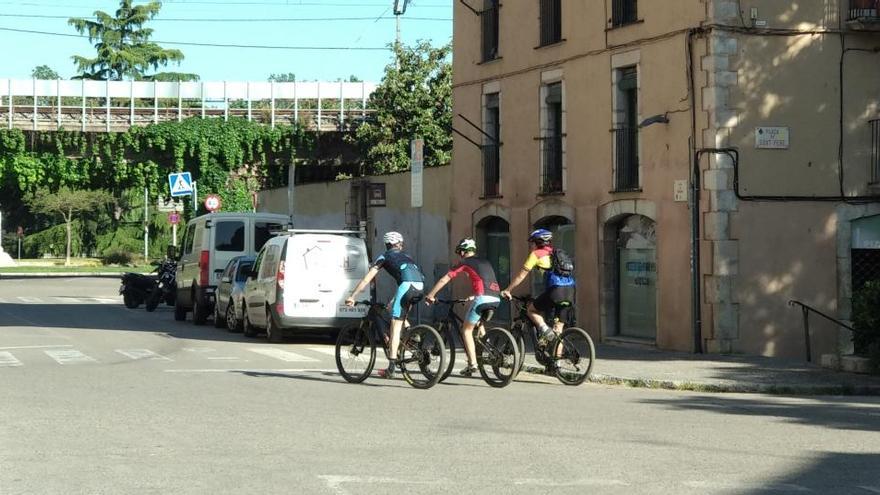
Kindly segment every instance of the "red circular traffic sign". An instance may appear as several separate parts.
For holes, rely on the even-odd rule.
[[[177,213],[171,213],[168,215],[169,223],[177,225],[180,221],[180,215]]]
[[[206,197],[204,201],[204,205],[207,210],[211,212],[218,211],[221,207],[222,203],[220,197],[217,195],[211,194]]]

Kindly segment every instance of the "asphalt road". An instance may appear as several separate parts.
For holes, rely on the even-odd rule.
[[[413,389],[401,380],[371,379],[360,385],[347,384],[336,374],[330,338],[319,335],[297,337],[279,345],[204,326],[175,322],[169,307],[153,313],[123,308],[113,279],[0,280],[0,494],[215,494],[555,493],[648,494],[880,493],[880,399],[827,397],[794,398],[753,395],[717,395],[585,385],[567,388],[545,377],[523,376],[506,389],[492,389],[478,379],[455,378],[426,392]]]

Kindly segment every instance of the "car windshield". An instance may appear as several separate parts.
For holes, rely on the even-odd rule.
[[[236,276],[236,281],[241,282],[246,280],[251,268],[253,267],[254,263],[253,261],[246,261],[248,262],[243,262],[239,265],[238,270]]]

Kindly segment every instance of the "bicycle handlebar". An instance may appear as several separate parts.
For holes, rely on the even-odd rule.
[[[467,303],[471,301],[471,299],[438,299],[440,298],[434,300],[438,303],[451,305],[462,304]]]

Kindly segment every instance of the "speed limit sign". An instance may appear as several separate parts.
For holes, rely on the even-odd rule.
[[[222,204],[219,196],[212,194],[206,197],[204,201],[204,205],[207,210],[211,212],[216,211],[220,209]]]

